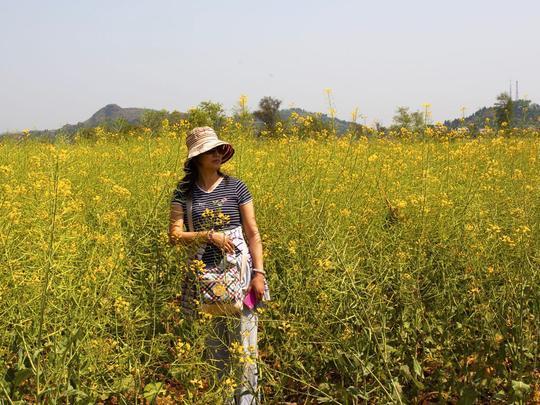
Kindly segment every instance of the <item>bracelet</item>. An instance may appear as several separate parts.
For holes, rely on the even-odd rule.
[[[262,274],[262,275],[266,276],[266,272],[265,271],[261,269],[253,268],[252,270],[253,272]]]

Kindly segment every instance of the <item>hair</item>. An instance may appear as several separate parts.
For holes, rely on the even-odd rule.
[[[195,185],[195,183],[198,178],[199,173],[198,168],[196,164],[196,159],[198,159],[198,156],[191,159],[187,159],[184,163],[183,169],[185,174],[183,178],[178,182],[177,188],[185,198],[193,196],[193,192]],[[224,177],[224,181],[229,182],[230,176],[219,169],[217,171],[220,176]]]

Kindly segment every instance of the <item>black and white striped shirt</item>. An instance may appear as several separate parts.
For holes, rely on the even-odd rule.
[[[252,196],[246,184],[241,180],[232,176],[220,177],[219,183],[211,192],[203,191],[196,183],[193,191],[192,214],[194,231],[199,231],[208,230],[212,228],[218,231],[232,229],[242,224],[242,220],[240,214],[239,206],[253,201]],[[223,256],[219,248],[213,245],[208,245],[202,257],[202,261],[208,266],[214,266],[218,264]],[[177,187],[173,193],[171,203],[178,203],[182,205],[184,216],[184,229],[188,230],[187,223],[188,224],[186,203],[184,194]]]

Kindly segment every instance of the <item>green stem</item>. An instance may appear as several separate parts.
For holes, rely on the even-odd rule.
[[[41,340],[46,306],[47,302],[47,295],[53,261],[53,247],[55,230],[58,196],[58,186],[59,170],[58,155],[55,160],[53,175],[54,191],[53,206],[51,224],[51,229],[47,253],[47,266],[43,282],[40,306],[39,320],[37,336],[37,346],[42,347]],[[36,362],[36,401],[38,405],[40,402],[40,377],[41,373],[40,366],[40,359],[38,358]]]

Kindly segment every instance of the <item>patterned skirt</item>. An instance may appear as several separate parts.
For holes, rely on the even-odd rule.
[[[247,254],[247,265],[242,274],[242,288],[245,293],[251,282],[253,264],[251,255],[243,234],[241,225],[232,229],[221,231],[230,238],[236,248],[234,253],[227,253],[225,258],[228,263],[235,265],[242,270],[242,256]],[[181,308],[184,315],[195,318],[198,314],[198,310],[200,299],[199,289],[197,283],[198,282],[193,272],[187,271],[182,281],[181,288]],[[192,260],[201,260],[207,244],[203,243],[198,249],[196,253],[188,259],[188,268]],[[268,284],[265,277],[265,287],[263,296],[261,301],[257,302],[256,307],[263,305],[263,302],[271,299]]]

